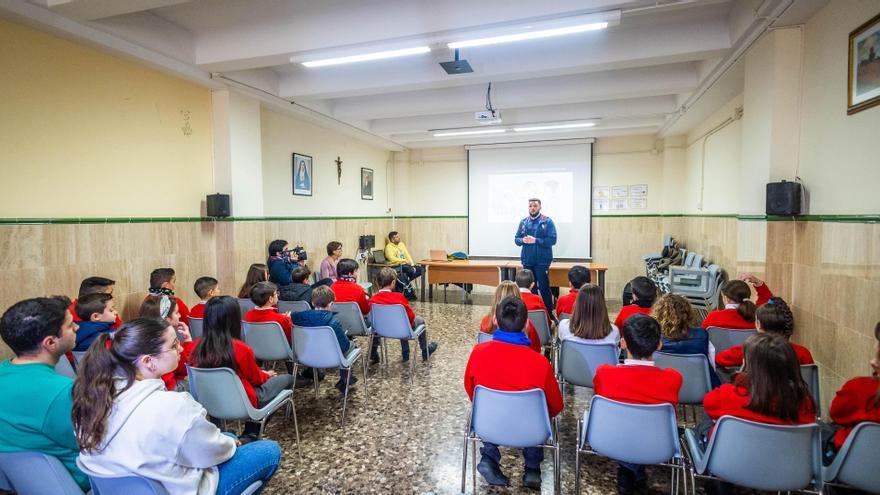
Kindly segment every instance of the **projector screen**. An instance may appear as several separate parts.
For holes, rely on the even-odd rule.
[[[554,258],[590,258],[591,204],[591,141],[579,140],[574,143],[527,143],[507,145],[468,146],[468,235],[470,256],[519,257],[521,248],[515,245],[514,238],[519,221],[528,215],[528,199],[534,197],[542,200],[542,212],[553,220],[557,230],[557,242],[554,248]]]

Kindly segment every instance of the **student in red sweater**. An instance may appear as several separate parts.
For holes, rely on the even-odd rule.
[[[184,391],[188,388],[186,382],[187,376],[185,363],[193,348],[192,338],[187,324],[181,321],[181,315],[178,308],[180,303],[178,299],[172,296],[162,294],[147,297],[140,308],[139,317],[144,318],[164,319],[176,330],[181,346],[180,359],[176,370],[161,376],[168,390]]]
[[[513,297],[507,297],[497,306],[495,318],[499,328],[494,332],[492,341],[476,345],[473,349],[467,364],[464,377],[464,387],[472,401],[476,386],[481,385],[491,389],[505,391],[519,391],[539,388],[544,391],[550,417],[556,416],[563,408],[562,397],[551,364],[544,356],[529,349],[529,340],[522,331],[527,319],[527,310],[523,300]],[[481,450],[482,458],[477,469],[490,485],[508,486],[509,481],[500,469],[501,456],[497,446],[484,441]],[[541,447],[523,448],[525,463],[523,485],[528,488],[540,489],[541,481],[540,464],[545,453]],[[510,411],[514,416],[517,411]]]
[[[384,267],[379,271],[376,281],[381,288],[369,301],[370,306],[379,305],[389,305],[398,304],[404,307],[410,324],[414,329],[419,326],[425,324],[424,318],[415,315],[407,299],[402,293],[393,291],[397,278],[397,272],[389,267]],[[418,338],[419,345],[422,351],[422,359],[426,359],[437,350],[438,346],[436,342],[427,343],[427,335],[424,331]],[[378,353],[379,339],[374,339],[371,351],[371,362],[378,363]],[[405,362],[409,360],[409,343],[401,340],[402,360]]]
[[[633,279],[630,284],[632,295],[632,304],[623,306],[613,324],[619,329],[622,329],[627,318],[637,313],[650,315],[652,306],[657,296],[657,289],[652,280],[644,276],[640,276]]]
[[[543,310],[547,318],[548,326],[551,325],[552,316],[545,305],[544,301],[540,295],[531,292],[535,285],[535,278],[533,272],[527,269],[518,271],[515,277],[515,282],[521,293],[521,297],[527,308],[527,311],[538,310]]]
[[[558,298],[555,311],[557,318],[561,318],[563,313],[571,315],[573,312],[576,299],[578,295],[578,290],[584,285],[590,283],[590,271],[585,267],[578,265],[571,267],[568,273],[569,287],[569,293]]]
[[[362,314],[366,316],[370,311],[370,307],[369,300],[364,289],[357,282],[357,276],[358,264],[354,259],[344,258],[337,263],[337,280],[330,286],[336,297],[336,302],[356,302],[361,310]]]
[[[150,296],[162,295],[173,296],[175,295],[176,276],[173,268],[159,268],[152,271],[150,277],[150,286],[148,291]],[[176,306],[180,314],[180,321],[188,325],[189,310],[183,301],[178,298]]]
[[[251,290],[250,296],[256,307],[250,310],[245,315],[244,322],[255,323],[275,322],[279,324],[283,330],[288,341],[291,342],[292,323],[290,312],[283,313],[279,313],[276,308],[279,300],[277,286],[271,282],[266,281],[255,284]]]
[[[673,369],[661,369],[655,366],[651,355],[662,347],[660,324],[652,317],[636,313],[625,321],[621,346],[627,350],[630,357],[619,366],[602,365],[596,371],[594,379],[595,394],[617,401],[635,404],[657,404],[668,403],[676,406],[683,379],[680,373]],[[633,494],[636,484],[644,479],[644,470],[642,465],[619,462],[617,474],[618,494]]]
[[[205,306],[204,335],[195,341],[195,346],[188,360],[191,366],[206,368],[229,368],[235,371],[239,378],[253,407],[263,407],[270,402],[285,389],[291,389],[294,383],[293,377],[288,374],[279,375],[274,371],[263,371],[258,366],[252,349],[241,340],[241,311],[236,299],[229,296],[218,296],[208,300]],[[244,431],[240,438],[243,443],[256,440],[259,432],[259,423],[246,422]]]
[[[829,413],[832,423],[841,428],[835,432],[833,439],[833,449],[835,453],[841,448],[851,431],[861,422],[880,422],[880,321],[875,326],[874,332],[875,338],[875,354],[870,363],[872,370],[871,376],[856,377],[846,382],[836,394],[831,404]]]
[[[766,303],[757,309],[756,314],[755,326],[759,333],[770,333],[782,336],[789,341],[794,331],[794,319],[792,311],[784,300],[778,297],[771,297]],[[718,366],[728,368],[741,366],[743,362],[743,346],[735,346],[716,354],[715,361]],[[790,343],[797,357],[799,364],[813,364],[814,360],[809,350],[805,347],[794,343]]]
[[[190,308],[189,316],[195,318],[204,319],[204,304],[212,297],[220,296],[220,291],[218,287],[219,281],[212,277],[205,276],[196,280],[194,284],[194,291],[200,299],[199,303]]]
[[[522,294],[519,289],[513,281],[502,281],[496,289],[494,301],[490,308],[489,312],[482,318],[480,326],[480,332],[492,334],[498,327],[495,318],[496,309],[501,301],[508,297],[513,297],[521,299]],[[529,347],[533,350],[540,353],[542,349],[540,338],[533,324],[528,320],[526,320],[527,331],[525,332],[529,340]]]
[[[765,283],[753,275],[745,273],[741,275],[739,279],[728,281],[721,286],[722,299],[725,305],[725,309],[711,311],[702,323],[702,328],[717,327],[731,329],[745,329],[750,330],[755,329],[755,314],[758,306],[765,304],[773,295]],[[756,303],[751,301],[751,290],[747,282],[753,284],[757,295]]]

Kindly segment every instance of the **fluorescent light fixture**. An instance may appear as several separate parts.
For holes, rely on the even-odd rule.
[[[512,130],[516,132],[541,131],[546,130],[555,130],[574,129],[594,127],[597,124],[594,122],[590,122],[586,123],[560,124],[543,125],[523,127],[516,127]]]
[[[492,134],[496,134],[505,133],[507,129],[486,129],[482,130],[462,131],[441,132],[432,134],[435,137],[445,137],[458,136],[475,135]]]
[[[428,53],[432,50],[427,46],[417,47],[369,53],[365,54],[325,59],[303,62],[302,65],[312,68],[343,64],[360,62],[400,57]]]
[[[608,27],[609,22],[594,22],[585,24],[518,33],[448,43],[447,48],[452,49],[489,45],[512,42],[559,36],[604,29]]]

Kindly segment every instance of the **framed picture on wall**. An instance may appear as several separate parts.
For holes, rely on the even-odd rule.
[[[374,173],[373,169],[365,168],[361,168],[361,196],[362,200],[373,200],[373,183]]]
[[[848,103],[847,114],[850,115],[880,104],[880,13],[851,32],[849,36],[848,87]]]
[[[292,156],[292,173],[293,195],[312,196],[313,187],[312,160],[311,156],[294,153]]]

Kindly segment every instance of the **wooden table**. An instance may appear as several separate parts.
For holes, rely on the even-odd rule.
[[[591,283],[598,285],[604,290],[605,286],[605,274],[607,270],[607,265],[597,263],[583,262],[553,262],[550,267],[549,274],[550,286],[563,288],[569,286],[568,275],[568,271],[575,266],[584,266],[590,271]],[[512,261],[507,264],[506,268],[514,273],[509,275],[512,280],[516,272],[522,269],[522,264],[517,261]]]
[[[425,286],[429,285],[429,298],[433,300],[433,284],[447,284],[451,283],[485,285],[495,287],[503,280],[502,273],[507,266],[508,260],[473,260],[437,261],[422,260],[418,264],[426,268],[422,279],[421,296],[424,301],[425,295]],[[466,299],[466,294],[463,290],[462,300]]]

